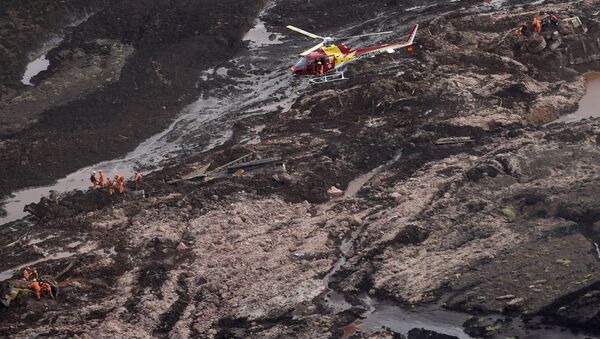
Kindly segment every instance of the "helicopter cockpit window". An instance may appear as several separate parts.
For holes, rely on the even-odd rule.
[[[296,68],[298,69],[302,69],[304,68],[306,64],[306,60],[303,58],[304,59],[300,59],[295,65]]]

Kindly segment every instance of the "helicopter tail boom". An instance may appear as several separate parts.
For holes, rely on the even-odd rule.
[[[397,49],[399,49],[411,46],[414,44],[414,40],[416,36],[418,28],[418,25],[414,25],[406,41],[379,46],[370,47],[366,48],[358,49],[355,52],[356,57],[366,56],[370,56],[381,53],[386,52],[393,53]]]

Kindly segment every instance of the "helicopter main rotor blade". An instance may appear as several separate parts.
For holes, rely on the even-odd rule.
[[[300,54],[301,56],[305,56],[323,47],[324,43],[325,42],[321,42],[321,43],[315,46],[310,49],[305,51]]]
[[[372,33],[366,34],[358,35],[342,37],[337,37],[334,39],[347,39],[365,37],[369,36],[382,35],[395,33],[392,31],[387,31],[385,32]]]
[[[291,25],[288,25],[287,28],[296,32],[304,35],[314,39],[324,39],[324,37],[308,32],[304,30]]]

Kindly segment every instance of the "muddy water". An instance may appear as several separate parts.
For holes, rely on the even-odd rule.
[[[595,72],[593,73],[589,73],[584,76],[586,80],[586,92],[585,94],[579,103],[579,107],[577,111],[571,114],[562,117],[553,122],[563,122],[565,123],[576,122],[586,118],[595,117],[600,117],[600,72]]]
[[[275,44],[280,44],[283,36],[280,34],[272,33],[267,30],[263,21],[258,18],[255,22],[255,26],[246,33],[242,40],[250,42],[251,47],[258,47]]]
[[[456,312],[448,311],[437,305],[425,306],[408,310],[387,302],[374,299],[365,294],[361,298],[362,303],[368,307],[368,311],[364,315],[364,319],[358,320],[342,329],[346,335],[350,335],[359,330],[364,333],[373,333],[388,328],[397,333],[407,334],[412,328],[422,328],[444,334],[455,336],[459,338],[472,338],[462,329],[462,325],[471,315]],[[354,249],[354,242],[360,231],[356,230],[349,239],[343,241],[340,247],[342,255],[325,277],[324,282],[325,286],[328,291],[325,296],[325,300],[330,309],[336,314],[352,308],[353,305],[348,302],[342,294],[334,290],[330,285],[331,277],[338,272],[346,262],[348,256]]]
[[[456,337],[462,339],[472,337],[464,332],[462,325],[471,315],[445,310],[441,306],[437,305],[418,307],[411,309],[405,309],[392,304],[372,299],[368,296],[363,296],[363,302],[370,307],[365,319],[356,321],[345,329],[346,332],[357,329],[364,333],[371,333],[379,331],[384,328],[388,328],[397,333],[406,334],[412,329],[417,328],[421,328]]]
[[[21,81],[25,85],[33,86],[30,80],[41,72],[47,70],[49,65],[50,65],[50,61],[46,59],[46,55],[43,54],[29,63],[26,68],[26,70]]]
[[[41,72],[47,70],[51,62],[46,58],[48,52],[53,49],[61,43],[63,39],[62,37],[55,37],[45,42],[39,50],[35,52],[30,54],[30,60],[31,60],[27,66],[24,74],[21,81],[24,85],[33,86],[30,80]]]
[[[288,61],[284,58],[267,58],[274,55],[289,55],[289,46],[278,45],[280,35],[269,33],[259,19],[256,26],[245,35],[250,44],[250,49],[231,61],[229,66],[245,73],[245,78],[232,78],[228,76],[228,69],[223,67],[206,71],[199,81],[216,82],[239,79],[234,90],[224,92],[222,86],[217,86],[212,90],[208,90],[195,102],[184,109],[176,120],[162,132],[151,137],[142,143],[133,151],[122,158],[103,162],[83,168],[48,186],[32,188],[14,192],[12,196],[0,204],[5,206],[6,215],[0,218],[0,225],[20,219],[28,215],[22,210],[27,204],[38,201],[42,196],[49,196],[52,192],[59,194],[74,190],[88,190],[90,185],[89,178],[93,170],[103,170],[106,175],[114,176],[117,172],[127,178],[132,176],[134,168],[142,167],[145,172],[161,169],[162,164],[187,152],[200,153],[221,145],[232,136],[232,127],[238,120],[271,112],[288,110],[306,84],[291,84]],[[253,142],[249,137],[246,142]],[[274,36],[275,40],[269,40]]]

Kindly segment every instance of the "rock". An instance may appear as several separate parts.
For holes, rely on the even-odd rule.
[[[295,214],[299,217],[305,217],[307,215],[308,211],[307,207],[305,206],[300,206],[295,209]]]
[[[353,215],[348,220],[349,224],[353,226],[361,226],[363,222],[362,219],[357,216]]]
[[[523,298],[514,298],[507,303],[505,307],[504,306],[505,311],[521,311],[523,308],[525,299]]]
[[[390,194],[390,197],[394,199],[397,204],[400,204],[407,200],[406,199],[403,195],[397,192],[394,192]]]
[[[187,249],[188,248],[184,243],[180,242],[178,246],[175,248],[179,251],[183,251]]]
[[[496,300],[506,300],[515,298],[515,296],[511,294],[507,294],[507,295],[498,296],[497,295]]]
[[[218,195],[212,195],[211,198],[213,201],[218,201],[219,199]]]
[[[330,197],[340,197],[344,195],[344,191],[343,191],[338,188],[334,186],[332,186],[327,192]]]
[[[547,44],[547,43],[544,37],[540,34],[536,34],[529,38],[529,39],[527,43],[527,50],[531,53],[540,53],[546,48]]]
[[[42,255],[42,256],[46,256],[46,254],[43,249],[42,249],[36,245],[32,245],[31,250],[33,254]]]
[[[495,177],[499,174],[504,172],[504,168],[501,163],[495,160],[489,160],[478,164],[466,172],[466,176],[471,180],[476,182],[483,178],[484,176]]]

